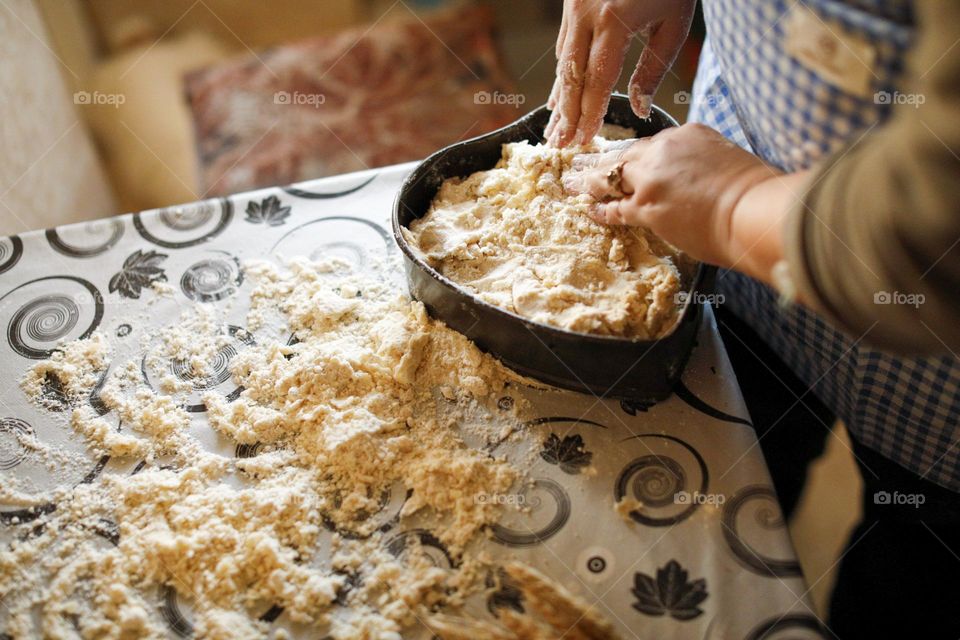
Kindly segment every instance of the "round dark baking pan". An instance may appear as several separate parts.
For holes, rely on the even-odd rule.
[[[701,305],[686,303],[671,334],[656,340],[639,340],[574,332],[535,322],[480,300],[429,266],[407,242],[400,231],[413,220],[425,214],[441,183],[452,176],[465,177],[477,171],[492,168],[501,157],[501,144],[525,140],[535,143],[543,141],[543,133],[550,114],[544,105],[510,125],[482,136],[446,147],[427,158],[404,180],[395,203],[392,224],[394,237],[402,252],[410,295],[423,303],[432,317],[439,319],[518,372],[556,386],[621,399],[654,401],[666,398],[679,378],[694,344],[701,314]],[[669,115],[655,106],[649,120],[642,120],[633,113],[626,96],[614,94],[605,121],[636,130],[641,138],[677,124]],[[690,292],[704,291],[713,268],[698,263],[690,285]]]

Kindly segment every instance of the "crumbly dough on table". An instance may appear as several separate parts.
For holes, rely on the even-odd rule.
[[[500,520],[506,507],[476,496],[508,493],[522,481],[520,469],[464,442],[466,424],[480,442],[494,442],[506,431],[520,431],[519,406],[497,414],[496,401],[514,375],[459,334],[429,318],[421,304],[397,295],[391,282],[340,275],[339,265],[296,260],[282,268],[263,263],[245,265],[245,274],[255,283],[246,324],[257,340],[233,358],[232,380],[246,390],[232,403],[212,391],[204,395],[210,424],[194,421],[182,406],[188,390],[173,380],[150,389],[141,375],[139,352],[124,362],[103,333],[67,345],[26,374],[21,386],[40,405],[45,383],[55,379],[76,406],[69,423],[94,454],[145,462],[133,475],[104,473],[95,480],[34,497],[40,516],[27,522],[11,522],[12,540],[0,550],[0,588],[5,609],[4,630],[14,637],[161,638],[170,632],[156,608],[158,593],[167,588],[193,603],[193,638],[264,638],[271,627],[259,618],[269,605],[282,607],[287,620],[336,639],[395,639],[439,609],[456,612],[467,596],[481,589],[493,566],[491,558],[465,552],[484,526]],[[200,377],[210,374],[208,364],[223,345],[225,320],[208,307],[198,304],[173,325],[152,336],[144,365],[161,371],[174,359]],[[431,530],[460,561],[448,572],[432,565],[414,544],[398,558],[385,550],[383,535],[365,514],[376,512],[378,497],[389,488],[410,493],[400,517],[426,517],[437,523]],[[198,439],[209,427],[237,443],[257,446],[251,458],[225,457],[207,450]],[[90,409],[86,400],[105,374],[99,398],[122,419],[120,431]],[[317,549],[323,529],[335,529],[328,549]]]
[[[511,580],[511,584],[524,595],[525,614],[521,615],[510,609],[504,609],[498,613],[499,624],[472,621],[444,615],[434,615],[426,622],[436,634],[445,640],[511,640],[517,638],[528,640],[554,640],[558,638],[568,638],[572,640],[619,640],[619,635],[610,623],[598,611],[597,603],[591,604],[572,594],[566,589],[530,567],[517,562],[511,562],[504,567],[505,573]]]
[[[659,338],[672,330],[679,311],[676,294],[682,291],[690,262],[683,254],[645,229],[601,225],[586,214],[596,202],[590,195],[568,195],[560,182],[577,152],[600,150],[608,141],[600,136],[586,147],[561,149],[525,142],[503,144],[501,160],[490,170],[477,172],[465,178],[450,178],[442,184],[427,214],[402,231],[410,244],[419,249],[429,265],[482,300],[535,321],[578,332],[643,339]],[[608,125],[601,134],[615,138],[624,137],[629,130]]]

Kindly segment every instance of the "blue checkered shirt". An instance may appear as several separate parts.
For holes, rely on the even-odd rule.
[[[915,36],[910,2],[903,0],[809,0],[802,3],[779,0],[703,0],[708,35],[695,82],[689,119],[711,126],[742,147],[786,171],[801,170],[857,139],[885,118],[890,104],[876,96],[896,91],[901,82],[902,61]],[[733,311],[759,332],[796,373],[845,424],[855,439],[926,479],[960,492],[960,362],[953,357],[901,359],[863,347],[859,336],[845,335],[802,306],[779,307],[776,293],[768,287],[733,271],[720,273],[717,288]],[[787,41],[792,11],[804,10],[817,31],[817,21],[830,33],[872,43],[873,54],[869,64],[869,91],[853,92],[796,58]],[[814,432],[825,427],[811,424]]]

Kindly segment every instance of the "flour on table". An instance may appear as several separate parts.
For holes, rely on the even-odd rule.
[[[194,638],[263,638],[271,628],[260,617],[271,606],[282,608],[285,620],[333,638],[396,638],[440,608],[456,610],[470,593],[483,589],[491,560],[465,552],[483,528],[499,520],[505,507],[476,497],[509,493],[524,481],[520,469],[464,442],[463,424],[478,425],[480,443],[521,430],[517,409],[497,414],[496,400],[515,375],[457,333],[428,317],[423,307],[374,280],[340,275],[327,265],[300,260],[283,269],[264,263],[246,265],[246,274],[255,284],[247,326],[260,327],[270,315],[280,318],[296,339],[258,334],[231,360],[231,376],[243,390],[232,402],[213,392],[203,394],[209,424],[197,421],[182,407],[190,391],[173,382],[150,387],[140,370],[174,362],[195,378],[210,375],[209,362],[224,345],[224,320],[202,304],[191,309],[174,325],[152,335],[146,357],[114,358],[109,340],[101,334],[66,345],[27,374],[21,385],[34,401],[42,404],[44,384],[53,379],[75,403],[68,422],[93,453],[137,463],[132,472],[108,473],[48,497],[51,508],[26,522],[12,521],[13,539],[0,554],[0,593],[4,594],[5,631],[14,637],[163,638],[170,631],[157,609],[158,594],[166,592],[191,605]],[[386,551],[381,531],[370,515],[380,509],[379,498],[388,489],[406,496],[399,518],[430,518],[433,533],[460,562],[452,571],[434,567],[414,543],[398,556]],[[197,438],[208,428],[256,453],[242,460],[209,452]],[[86,402],[95,389],[116,426]]]
[[[644,339],[658,338],[671,331],[678,315],[677,293],[682,292],[689,259],[645,229],[607,226],[593,221],[587,214],[596,201],[589,195],[568,195],[560,181],[578,151],[596,151],[607,141],[599,137],[586,147],[560,149],[524,141],[502,145],[502,158],[493,169],[477,172],[465,178],[450,178],[442,184],[427,214],[403,231],[409,243],[421,251],[429,265],[482,300],[535,321],[578,332]],[[628,131],[620,127],[602,132],[614,138],[624,137]]]

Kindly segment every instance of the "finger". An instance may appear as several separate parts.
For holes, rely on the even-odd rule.
[[[580,171],[592,169],[600,167],[612,167],[622,160],[627,148],[615,149],[601,152],[577,154],[573,157],[571,166],[574,171]]]
[[[643,139],[633,138],[627,138],[629,139],[617,140],[609,140],[603,139],[603,142],[599,146],[602,151],[625,150],[635,144],[640,142]]]
[[[680,20],[662,23],[652,32],[642,53],[629,83],[629,96],[633,110],[640,117],[649,118],[653,97],[663,78],[673,63],[679,50],[686,38],[690,27],[690,19],[687,17]]]
[[[576,132],[576,125],[579,120],[585,70],[589,56],[592,33],[589,27],[574,29],[572,25],[568,30],[558,67],[558,75],[561,85],[557,103],[561,118],[552,133],[551,142],[557,146],[567,146],[572,140]]]
[[[569,193],[578,194],[587,193],[596,199],[601,200],[613,197],[619,198],[633,193],[632,185],[625,178],[625,169],[617,164],[586,171],[571,171],[564,174],[561,180],[564,187]],[[618,172],[618,176],[611,177],[611,172]]]
[[[623,225],[627,224],[629,201],[626,197],[606,202],[598,203],[591,213],[591,217],[598,222],[611,225]]]
[[[549,140],[560,118],[560,114],[557,108],[557,102],[560,89],[559,77],[555,79],[547,105],[547,109],[551,111],[550,117],[544,131],[543,136],[544,140]]]
[[[603,162],[603,153],[584,153],[575,155],[572,160],[571,167],[573,171],[582,171],[595,168]]]
[[[560,90],[560,86],[559,77],[555,77],[547,103],[547,107],[552,113],[544,132],[544,138],[548,140],[559,118],[559,114],[555,113]],[[561,24],[555,47],[555,57],[559,61],[566,36],[567,28],[567,12],[563,10]]]
[[[638,153],[650,139],[646,138],[643,139],[629,139],[617,141],[612,141],[603,146],[600,152],[575,154],[570,167],[574,170],[584,170],[599,167],[604,167],[608,168],[626,159],[628,152]]]
[[[561,23],[555,48],[555,59],[559,61],[563,49],[563,45],[567,32],[568,19],[567,18],[567,12],[565,9],[562,13]]]
[[[556,108],[556,104],[558,97],[560,87],[558,79],[555,79],[550,92],[547,103],[548,110],[554,111]]]
[[[586,144],[598,133],[606,114],[611,94],[619,77],[625,58],[629,43],[629,31],[615,15],[609,4],[604,6],[598,19],[600,28],[592,43],[586,70],[581,106],[580,120],[577,124],[577,134],[574,141],[578,144]]]
[[[562,182],[564,187],[569,193],[576,194],[588,194],[597,200],[601,200],[610,196],[612,189],[605,173],[600,171],[585,171],[581,172],[569,172],[562,177]]]
[[[557,105],[561,89],[561,85],[559,73],[559,62],[566,38],[568,21],[566,6],[562,13],[561,25],[555,47],[555,56],[557,63],[554,82],[551,89],[547,104],[547,108],[552,112],[544,131],[544,140],[549,141],[559,121],[560,114],[557,110]]]

